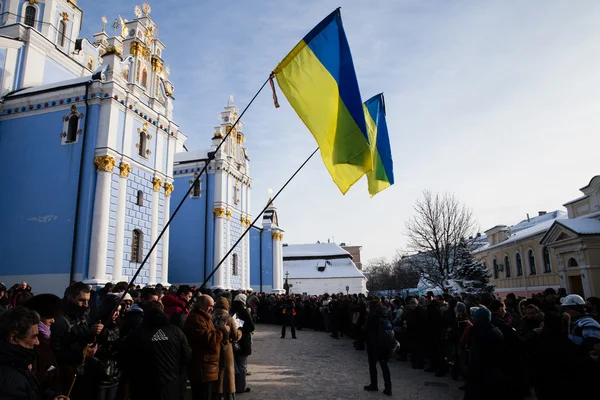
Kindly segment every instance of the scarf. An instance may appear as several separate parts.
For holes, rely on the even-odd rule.
[[[51,334],[50,328],[43,323],[41,321],[38,325],[38,330],[39,332],[44,338],[49,339]]]

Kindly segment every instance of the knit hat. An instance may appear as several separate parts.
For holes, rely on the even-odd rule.
[[[229,310],[230,308],[230,303],[228,299],[224,297],[221,297],[217,299],[214,306],[215,309],[220,309]]]
[[[243,303],[244,304],[246,304],[247,300],[247,296],[244,294],[238,294],[234,299],[234,301],[239,301]]]
[[[476,325],[486,326],[490,324],[491,322],[491,312],[487,308],[482,306],[477,309],[474,313],[474,320]]]
[[[35,311],[43,318],[54,318],[60,315],[62,310],[62,303],[59,297],[53,294],[43,294],[37,295],[31,298],[25,302],[24,306],[31,310]]]
[[[455,311],[456,315],[465,314],[466,312],[466,306],[465,304],[461,302],[457,302],[455,309]]]

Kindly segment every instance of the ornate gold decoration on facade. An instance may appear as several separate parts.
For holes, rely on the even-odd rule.
[[[33,5],[38,4],[39,4],[39,0],[28,0],[29,4]]]
[[[174,188],[173,184],[169,183],[165,183],[164,187],[165,189],[165,194],[168,198],[170,196],[174,189]]]
[[[151,45],[153,40],[154,40],[154,30],[153,26],[148,26],[144,35],[145,37],[145,42],[147,46],[150,46]]]
[[[116,54],[120,56],[122,55],[122,50],[119,46],[109,45],[111,46],[107,46],[105,50],[105,54],[115,53]]]
[[[237,132],[236,128],[233,128],[228,126],[227,128],[226,126],[226,132],[231,134],[232,135],[236,135],[236,131]]]
[[[237,142],[238,144],[242,144],[245,140],[245,139],[244,135],[240,132],[238,132],[237,137]]]
[[[69,14],[66,12],[64,12],[59,15],[61,16],[63,21],[67,21],[71,20],[69,18]]]
[[[213,136],[213,139],[220,138],[218,139],[223,138],[223,135],[221,131],[219,130],[220,131],[216,131]]]
[[[162,185],[162,180],[159,178],[158,177],[154,177],[152,182],[153,184],[153,190],[155,191],[159,191]]]
[[[173,89],[171,85],[167,84],[165,84],[165,91],[167,95],[167,96],[171,96],[173,93]]]
[[[106,155],[102,156],[97,156],[94,158],[94,162],[97,167],[97,171],[112,172],[112,171],[116,164],[116,160],[112,156]]]
[[[129,174],[131,171],[131,167],[129,164],[122,162],[121,162],[119,167],[120,171],[120,176],[123,177],[127,178]]]
[[[123,19],[119,14],[119,16],[121,27],[121,36],[123,39],[127,38],[128,34],[128,27],[127,29],[126,24],[128,21],[127,19]]]
[[[231,210],[227,210],[226,212],[226,216],[228,220],[230,220],[232,215],[232,211]]]
[[[224,208],[218,207],[219,208],[214,208],[213,213],[215,217],[224,217],[225,215],[225,210]]]
[[[141,50],[142,44],[139,42],[134,40],[134,41],[131,42],[130,47],[130,54],[136,56],[140,56],[141,54]]]
[[[252,223],[252,222],[249,218],[245,217],[242,216],[240,220],[242,226],[249,227]]]
[[[163,63],[160,59],[153,57],[151,61],[152,69],[153,71],[157,71],[158,73],[162,73],[163,69]]]
[[[101,19],[101,20],[103,24],[102,28],[102,32],[105,32],[105,27],[108,21],[107,20],[106,16],[103,16]]]
[[[275,240],[283,240],[283,234],[279,232],[273,232],[272,235],[272,239]]]

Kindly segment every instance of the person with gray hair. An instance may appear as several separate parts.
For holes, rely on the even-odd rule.
[[[34,347],[39,344],[38,335],[38,325],[40,321],[40,317],[37,312],[28,309],[22,306],[17,306],[6,311],[0,317],[0,399],[52,399],[56,400],[68,398],[49,391],[44,392],[31,370],[31,366],[35,359],[35,352]]]

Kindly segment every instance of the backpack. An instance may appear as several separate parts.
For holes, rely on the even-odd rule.
[[[378,346],[384,349],[389,350],[393,350],[396,346],[396,342],[395,338],[392,324],[390,320],[386,318],[379,318],[378,341]]]

